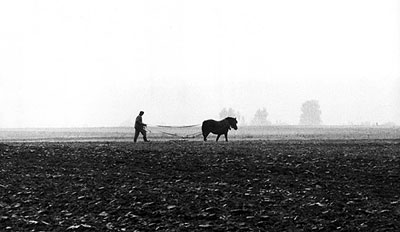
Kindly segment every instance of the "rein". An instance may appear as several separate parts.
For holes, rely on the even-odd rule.
[[[183,136],[176,133],[171,133],[159,130],[161,131],[158,131],[162,134],[167,135],[173,137],[177,137],[182,139],[195,138],[203,134],[202,133],[202,132],[197,133],[189,134]],[[199,124],[194,124],[196,125],[191,125],[177,126],[159,125],[149,125],[151,126],[161,128],[176,128],[180,129],[185,128],[197,127],[201,125]],[[149,129],[150,133],[153,133],[150,131]]]
[[[163,128],[187,128],[200,126],[200,124],[195,124],[197,125],[193,125],[179,126],[173,126],[159,125],[155,125],[155,126]]]

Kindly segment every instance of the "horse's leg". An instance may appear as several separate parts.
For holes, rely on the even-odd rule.
[[[225,141],[228,142],[228,138],[227,135],[228,133],[223,134],[225,135]]]
[[[218,140],[221,135],[222,134],[218,134],[216,140],[218,143]]]
[[[207,137],[209,133],[210,132],[203,132],[204,141],[207,141]]]

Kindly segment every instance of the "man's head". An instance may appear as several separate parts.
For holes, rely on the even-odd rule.
[[[141,116],[145,113],[143,111],[140,111],[139,115]]]

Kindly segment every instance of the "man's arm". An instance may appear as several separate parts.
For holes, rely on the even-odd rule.
[[[146,126],[148,125],[142,122],[142,118],[141,117],[137,117],[136,119],[136,123],[137,123],[142,126]]]

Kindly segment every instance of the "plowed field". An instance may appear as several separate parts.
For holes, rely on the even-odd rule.
[[[46,142],[6,143],[0,144],[0,231],[333,231],[400,231],[400,140],[325,140],[297,141],[235,140],[230,142],[162,141],[148,143],[112,142]]]

